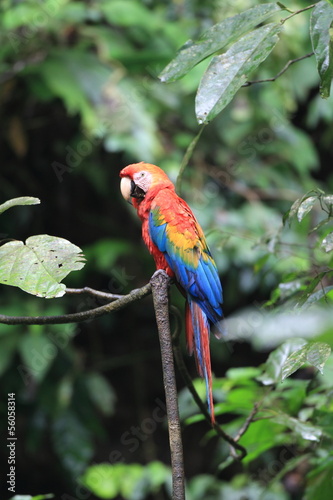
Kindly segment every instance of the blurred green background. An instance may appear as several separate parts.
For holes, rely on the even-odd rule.
[[[119,170],[129,163],[143,161],[159,164],[175,182],[185,150],[199,130],[194,111],[194,96],[207,61],[203,61],[179,82],[164,85],[156,78],[183,43],[216,23],[262,2],[253,0],[225,1],[99,0],[2,0],[0,8],[1,202],[21,195],[41,198],[41,206],[15,207],[1,216],[1,238],[25,239],[31,235],[45,233],[66,238],[83,249],[87,262],[83,270],[65,279],[67,287],[89,287],[121,294],[146,284],[154,271],[154,263],[141,242],[140,225],[133,210],[122,199],[119,190]],[[151,296],[115,314],[75,326],[0,326],[0,411],[2,434],[6,433],[7,393],[15,391],[17,408],[17,494],[53,493],[60,499],[100,498],[77,484],[90,464],[119,463],[119,481],[130,486],[118,497],[117,486],[106,498],[168,498],[168,446],[160,355]],[[315,283],[316,276],[331,268],[332,257],[319,247],[330,226],[309,234],[309,230],[324,218],[319,202],[304,220],[282,227],[282,217],[296,199],[309,190],[319,188],[330,194],[333,188],[333,100],[319,98],[316,65],[313,56],[294,65],[275,82],[255,85],[240,90],[231,104],[204,130],[182,179],[181,193],[192,208],[203,227],[220,272],[224,290],[226,317],[232,317],[247,308],[257,311],[270,300],[268,310],[279,310],[296,292],[297,300],[332,284],[329,273]],[[183,428],[186,472],[190,487],[189,498],[241,498],[247,483],[247,498],[259,498],[275,474],[259,475],[268,462],[276,459],[281,442],[274,442],[268,455],[258,453],[245,467],[237,465],[218,471],[225,449],[216,439],[207,439],[207,424],[200,422]],[[299,330],[287,324],[269,334],[265,326],[229,345],[212,339],[212,364],[215,377],[224,377],[229,368],[257,367],[267,359],[268,351]],[[49,301],[32,297],[19,290],[2,286],[0,292],[1,313],[16,315],[58,314],[88,309],[102,303],[90,297],[66,297]],[[252,79],[272,78],[288,61],[312,51],[309,35],[309,11],[288,20],[278,45]],[[268,498],[286,499],[303,498],[305,470],[299,469]],[[330,319],[322,313],[311,318],[325,318],[325,323],[313,329],[300,313],[298,327],[310,338],[321,333],[330,344]],[[197,411],[184,390],[180,398],[182,416]],[[1,471],[7,471],[7,449],[0,447]],[[294,10],[307,6],[309,2],[287,0],[286,5]],[[173,289],[172,301],[182,312],[183,300]],[[10,498],[3,473],[0,498]],[[193,378],[196,374],[193,358],[185,358]],[[308,451],[292,442],[294,455]],[[323,307],[333,299],[320,296]],[[232,419],[226,412],[221,421],[227,423]],[[245,399],[242,392],[236,405]]]

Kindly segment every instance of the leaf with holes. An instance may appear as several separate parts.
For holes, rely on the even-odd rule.
[[[74,245],[65,239],[47,235],[37,235],[28,238],[25,243],[21,241],[11,241],[5,244],[0,247],[0,283],[18,287],[29,293],[40,297],[49,298],[59,297],[65,294],[65,290],[66,286],[60,282],[72,271],[79,270],[84,266],[84,257],[80,248]]]
[[[242,37],[241,39],[232,45],[228,51],[223,54],[214,57],[203,76],[199,86],[196,98],[196,115],[199,123],[207,123],[226,107],[243,84],[247,81],[249,76],[268,56],[278,41],[278,35],[282,28],[281,24],[271,23],[255,30]]]
[[[0,214],[1,214],[5,211],[15,206],[28,205],[33,205],[40,204],[40,199],[34,197],[30,197],[26,196],[27,197],[20,197],[9,200],[4,203],[0,205]]]
[[[313,48],[317,62],[317,66],[320,78],[320,94],[322,98],[328,98],[330,95],[330,91],[333,74],[333,6],[324,1],[320,1],[315,6],[311,15],[310,28],[310,34]]]
[[[256,6],[232,17],[228,17],[205,32],[198,41],[188,40],[179,51],[175,59],[172,60],[162,72],[159,77],[162,82],[171,82],[177,80],[185,75],[196,65],[205,58],[222,49],[229,44],[234,42],[246,33],[257,26],[273,14],[283,8],[275,2]]]

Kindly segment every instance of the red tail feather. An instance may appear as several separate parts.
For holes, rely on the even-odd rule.
[[[185,316],[186,328],[187,347],[190,354],[194,351],[197,368],[199,375],[205,379],[207,395],[207,400],[212,422],[213,424],[215,421],[212,391],[212,379],[209,341],[210,327],[206,316],[198,304],[191,302],[190,304],[186,303],[186,312]]]

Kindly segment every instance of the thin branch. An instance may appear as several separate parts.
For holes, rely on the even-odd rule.
[[[40,325],[45,324],[55,324],[76,323],[96,318],[121,309],[129,304],[146,296],[152,292],[152,288],[150,282],[140,289],[136,289],[111,303],[89,310],[76,313],[53,316],[37,316],[33,317],[27,316],[12,316],[0,315],[0,323],[11,325],[25,324],[28,325],[36,324]]]
[[[66,288],[66,294],[89,294],[95,297],[96,297],[108,300],[115,300],[120,299],[124,297],[124,295],[114,294],[97,290],[93,289],[89,287],[85,287],[83,288],[78,289],[70,288]]]
[[[316,3],[315,3],[308,6],[306,7],[294,12],[290,15],[283,19],[280,20],[281,24],[284,24],[286,21],[294,16],[299,14],[310,9],[314,8],[316,5]]]
[[[171,456],[172,476],[172,487],[173,491],[172,496],[172,500],[185,500],[184,469],[182,441],[178,405],[177,387],[176,386],[174,366],[172,344],[170,329],[168,301],[168,287],[170,283],[170,279],[164,271],[158,270],[154,274],[150,281],[152,289],[153,299],[161,350],[164,386],[165,390]]]
[[[192,155],[194,149],[201,135],[206,124],[203,124],[199,130],[197,134],[191,142],[188,147],[183,158],[179,171],[176,182],[176,190],[178,194],[180,193],[181,183],[183,174],[185,170]]]
[[[173,334],[173,342],[174,354],[179,371],[194,400],[210,426],[212,426],[217,435],[230,444],[232,448],[236,448],[240,453],[239,455],[232,455],[238,460],[242,460],[246,456],[247,452],[245,448],[236,441],[238,440],[224,432],[222,428],[215,422],[214,425],[211,421],[211,417],[204,403],[203,403],[194,386],[191,378],[188,372],[185,364],[183,358],[179,342],[179,334],[180,330],[178,327]]]
[[[297,62],[310,57],[315,54],[312,52],[305,55],[295,59],[289,60],[286,64],[278,74],[271,78],[253,81],[249,81],[242,85],[242,87],[247,87],[254,84],[261,83],[269,82],[273,82],[286,72],[291,65]]]
[[[237,434],[234,439],[238,442],[239,440],[245,433],[248,429],[251,423],[254,422],[254,418],[258,411],[260,406],[258,402],[256,402],[252,410],[245,421],[243,425],[239,430]]]

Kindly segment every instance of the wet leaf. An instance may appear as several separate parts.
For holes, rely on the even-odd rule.
[[[40,297],[49,298],[59,297],[65,294],[65,290],[66,286],[60,282],[72,271],[79,270],[84,266],[84,259],[81,249],[65,239],[47,235],[36,235],[28,238],[24,244],[22,241],[11,241],[5,244],[0,247],[0,283],[18,287],[27,292]]]
[[[312,12],[310,23],[310,34],[313,48],[317,62],[317,66],[320,78],[320,94],[322,98],[328,98],[330,95],[330,91],[333,74],[333,30],[332,26],[333,20],[333,7],[325,1],[322,1],[317,3]]]
[[[324,238],[321,244],[321,248],[323,248],[327,253],[333,250],[333,232],[331,232]]]
[[[196,98],[196,115],[199,123],[206,123],[213,119],[232,99],[235,94],[243,84],[247,81],[249,76],[268,56],[278,41],[278,34],[282,28],[280,24],[271,23],[260,28],[242,37],[238,42],[234,43],[226,53],[214,57],[203,76],[199,86]]]
[[[276,12],[282,9],[277,3],[267,3],[247,10],[235,16],[227,18],[220,23],[215,25],[203,34],[201,38],[197,41],[188,40],[179,51],[175,59],[171,61],[159,76],[162,82],[172,82],[182,77],[186,74],[198,63],[210,55],[222,49],[227,45],[232,43]]]

